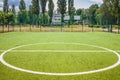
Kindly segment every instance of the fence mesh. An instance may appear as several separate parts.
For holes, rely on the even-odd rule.
[[[107,25],[103,16],[97,21],[97,26],[95,20],[94,21],[93,16],[86,17],[85,20],[83,16],[83,18],[80,19],[82,20],[77,21],[73,20],[67,21],[63,21],[65,22],[60,24],[62,25],[52,25],[54,24],[50,23],[50,19],[48,15],[46,14],[43,16],[42,14],[38,15],[29,13],[21,12],[23,13],[19,13],[15,15],[11,15],[10,13],[9,17],[4,16],[2,20],[2,17],[0,17],[1,18],[0,23],[0,30],[1,34],[3,32],[9,32],[13,31],[18,32],[102,32],[104,31],[109,32],[113,32],[120,33],[120,18],[118,22],[119,25],[111,25],[111,24],[113,21],[110,22],[110,20]]]

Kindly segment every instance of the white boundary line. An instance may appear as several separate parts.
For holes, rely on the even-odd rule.
[[[31,44],[19,46],[9,49],[3,52],[0,56],[0,61],[5,65],[8,67],[12,68],[13,69],[25,72],[35,74],[47,75],[58,76],[68,76],[77,75],[90,74],[104,71],[115,68],[116,67],[119,65],[120,65],[120,56],[117,52],[110,49],[98,46],[86,44],[76,43],[71,43],[57,42],[51,42],[47,43],[41,43]],[[8,63],[3,59],[5,58],[3,58],[6,53],[18,48],[29,46],[34,45],[40,45],[41,44],[71,44],[80,45],[84,45],[93,47],[100,48],[109,52],[111,52],[115,54],[118,58],[118,61],[114,64],[110,66],[103,68],[95,70],[88,71],[82,72],[67,73],[57,73],[43,72],[34,71],[21,68],[14,66]]]
[[[92,52],[90,53],[95,52],[101,52],[99,53],[104,52],[108,52],[110,51],[100,50],[13,50],[9,52]],[[8,50],[1,50],[3,52]]]
[[[84,52],[82,53],[87,52],[93,53],[91,52],[96,52],[99,53],[97,52],[103,53],[101,52],[105,53],[103,52],[108,52],[110,51],[100,50],[13,50],[9,52]],[[3,52],[8,50],[0,50],[0,52]],[[115,50],[113,51],[120,52],[120,50]]]

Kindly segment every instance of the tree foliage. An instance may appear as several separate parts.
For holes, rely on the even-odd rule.
[[[22,10],[24,11],[20,11],[17,16],[18,16],[17,19],[18,19],[18,23],[21,24],[25,24],[27,21],[28,14],[26,10]]]
[[[50,24],[52,22],[52,18],[53,14],[54,6],[53,0],[49,0],[48,8],[49,10],[48,9],[48,14],[50,18]]]
[[[12,5],[12,11],[15,15],[16,14],[15,7],[15,5]]]
[[[47,0],[39,0],[41,1],[42,13],[44,14],[46,10],[46,8]]]
[[[94,4],[90,6],[89,9],[89,14],[94,15],[95,14],[97,9],[99,8],[98,5],[99,4]]]
[[[8,12],[9,10],[8,0],[4,0],[3,5],[3,12]]]
[[[8,12],[0,12],[0,23],[6,25],[11,24],[14,20],[14,14],[11,12],[6,13]]]
[[[68,14],[70,15],[74,13],[75,11],[74,4],[74,0],[68,0]]]
[[[19,9],[21,11],[26,10],[26,5],[24,1],[25,0],[20,0]]]
[[[44,20],[46,8],[47,0],[40,0],[42,10],[43,18],[43,24],[45,24],[45,18]]]
[[[31,10],[33,14],[39,15],[40,11],[40,9],[39,0],[32,0]]]
[[[99,7],[98,4],[96,4],[91,5],[88,9],[77,9],[77,11],[74,7],[74,0],[68,0],[68,12],[66,12],[67,8],[67,0],[58,0],[57,3],[58,8],[57,9],[59,13],[57,14],[61,14],[62,18],[62,20],[60,21],[64,22],[64,15],[67,14],[72,15],[72,20],[75,14],[80,15],[81,15],[81,21],[89,21],[87,22],[93,24],[97,24],[104,25],[102,24],[110,25],[115,24],[120,24],[120,0],[103,0],[103,2]],[[26,8],[26,5],[24,0],[20,0],[19,6],[19,10],[21,10],[16,14],[14,13],[16,13],[15,9],[15,5],[12,5],[12,8],[10,12],[9,9],[8,0],[4,0],[3,7],[3,11],[0,12],[0,23],[2,24],[4,23],[6,25],[11,23],[11,21],[15,21],[16,18],[16,22],[18,22],[24,24],[24,23],[28,24],[35,24],[40,23],[47,24],[48,20],[51,24],[53,13],[54,8],[54,4],[53,0],[36,0],[32,0],[31,4],[29,8],[29,12]],[[47,1],[49,1],[48,6],[48,11],[46,11],[46,9]],[[39,12],[43,11],[42,12],[42,13]],[[76,14],[73,13],[77,12],[76,13]],[[71,21],[70,21],[68,22],[73,22]],[[47,19],[49,18],[50,20]],[[41,9],[40,7],[41,5]]]
[[[89,9],[89,16],[91,23],[92,24],[96,24],[96,19],[95,18],[96,14],[95,14],[98,8],[99,8],[98,5],[99,4],[94,4],[90,6]]]
[[[4,22],[4,12],[0,11],[0,24],[3,24]]]
[[[84,9],[77,9],[76,12],[77,15],[81,15],[83,10]]]
[[[67,8],[66,6],[67,4],[66,5],[66,0],[59,0],[57,1],[58,7],[58,11],[61,13],[62,17],[62,23],[64,21],[63,18]]]

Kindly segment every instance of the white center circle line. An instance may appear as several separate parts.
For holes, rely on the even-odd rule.
[[[11,51],[9,52],[108,52],[110,51],[100,50],[13,50]]]
[[[86,44],[76,43],[71,43],[57,42],[51,42],[47,43],[41,43],[31,44],[19,46],[9,49],[3,52],[0,56],[0,61],[5,65],[8,67],[12,68],[13,69],[25,72],[35,74],[47,75],[58,76],[68,76],[77,75],[90,74],[104,71],[112,69],[118,66],[119,64],[120,66],[120,56],[116,51],[106,48],[98,46]],[[21,68],[14,66],[8,63],[3,59],[5,58],[3,58],[6,53],[18,48],[29,46],[34,45],[39,45],[40,44],[69,44],[84,45],[94,47],[102,49],[107,51],[110,52],[114,53],[118,58],[118,61],[114,64],[110,66],[103,68],[95,70],[88,71],[82,72],[67,73],[58,73],[44,72],[34,71]]]

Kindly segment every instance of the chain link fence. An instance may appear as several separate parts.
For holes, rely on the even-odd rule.
[[[97,21],[101,23],[97,23],[97,25],[95,25],[95,21],[91,18],[87,17],[89,18],[82,19],[78,21],[72,20],[71,20],[72,22],[67,21],[63,21],[65,22],[60,24],[62,25],[53,25],[50,23],[50,19],[48,15],[46,14],[43,18],[43,15],[42,14],[38,15],[33,14],[29,13],[29,14],[24,12],[23,13],[19,13],[15,15],[12,15],[9,17],[8,18],[4,17],[3,20],[1,18],[0,23],[0,33],[9,32],[111,32],[120,33],[120,26],[117,25],[108,25],[110,24],[106,25],[105,22],[104,18],[103,20],[102,18],[101,22],[99,21]],[[120,25],[120,23],[118,24]]]

